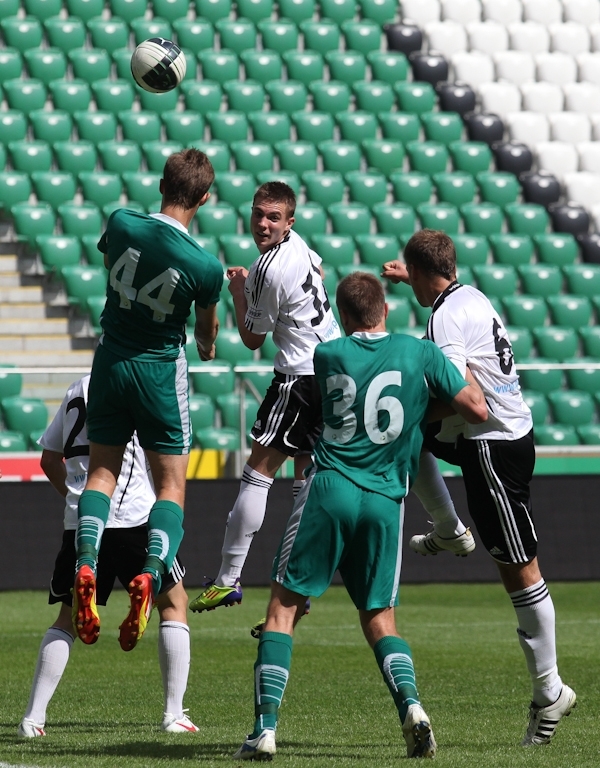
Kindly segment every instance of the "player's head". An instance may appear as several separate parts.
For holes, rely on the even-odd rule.
[[[415,266],[420,270],[430,275],[442,277],[449,280],[454,280],[456,269],[456,254],[453,241],[448,235],[441,231],[426,229],[422,229],[413,235],[404,248],[403,256],[407,266]]]
[[[266,183],[259,187],[254,196],[250,226],[253,237],[260,252],[264,253],[282,241],[288,234],[294,222],[294,216],[296,205],[296,196],[291,187],[279,180]]]
[[[342,325],[347,335],[358,330],[366,331],[372,329],[384,330],[387,313],[387,307],[383,287],[380,281],[374,276],[368,273],[356,271],[341,280],[337,287],[336,294],[336,301]]]
[[[194,148],[188,148],[170,155],[165,163],[161,185],[161,192],[163,196],[163,206],[170,206],[186,210],[191,210],[206,202],[209,196],[208,192],[215,178],[214,169],[208,157],[202,152]]]

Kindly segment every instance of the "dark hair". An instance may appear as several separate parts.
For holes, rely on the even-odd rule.
[[[456,254],[454,244],[451,238],[445,232],[429,229],[424,229],[415,233],[409,240],[404,249],[403,256],[406,263],[413,265],[431,275],[438,275],[450,280],[454,278],[456,270]]]
[[[336,292],[336,301],[339,309],[344,311],[356,323],[361,327],[366,329],[375,327],[384,319],[385,305],[385,297],[382,283],[373,275],[365,272],[356,271],[348,275],[339,282]]]
[[[163,170],[163,197],[166,204],[187,210],[192,209],[198,205],[213,183],[215,176],[213,167],[208,157],[202,152],[194,148],[187,148],[168,157]]]
[[[296,196],[292,188],[284,182],[278,181],[271,181],[265,183],[258,188],[254,196],[253,202],[253,206],[259,203],[266,201],[275,202],[284,204],[290,217],[294,215],[296,206]]]

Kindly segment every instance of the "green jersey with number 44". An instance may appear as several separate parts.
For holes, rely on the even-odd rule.
[[[315,371],[323,397],[324,429],[315,449],[315,462],[319,470],[335,470],[362,488],[379,493],[400,502],[407,493],[417,473],[430,392],[445,402],[450,402],[467,383],[434,343],[401,334],[381,334],[355,333],[348,337],[320,344],[315,348]]]
[[[173,219],[145,215],[126,209],[118,209],[109,218],[107,228],[98,245],[99,249],[107,255],[109,272],[106,305],[101,318],[103,333],[101,344],[119,356],[144,360],[176,359],[185,340],[185,327],[192,305],[197,301],[203,308],[218,301],[223,280],[223,268],[217,258],[200,247],[181,225],[177,226]]]

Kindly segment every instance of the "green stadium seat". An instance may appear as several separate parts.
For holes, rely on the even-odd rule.
[[[476,177],[479,190],[482,201],[494,203],[503,207],[508,204],[516,202],[521,190],[517,177],[513,173],[503,172],[482,171],[477,173]]]
[[[73,69],[73,73],[75,78],[81,79],[90,84],[95,81],[108,78],[110,74],[112,62],[109,54],[106,50],[97,48],[93,49],[87,49],[75,49],[69,52],[69,60]]]
[[[359,253],[360,262],[366,264],[376,265],[380,267],[386,262],[392,260],[397,259],[400,251],[400,246],[398,240],[394,235],[386,234],[360,234],[355,238]]]
[[[291,49],[281,55],[285,64],[289,80],[297,81],[307,86],[314,82],[322,81],[324,76],[324,59],[320,52],[313,50],[306,50],[300,51],[295,49]]]
[[[301,184],[299,176],[293,172],[280,170],[276,171],[270,170],[259,172],[256,176],[259,185],[272,181],[281,181],[291,187],[297,196],[300,194]]]
[[[563,274],[565,275],[570,293],[585,296],[589,298],[600,295],[600,265],[596,264],[575,264],[573,265],[567,265],[562,268]]]
[[[0,363],[0,401],[6,398],[20,395],[22,387],[22,374],[18,373],[13,373],[10,371],[16,367],[14,364],[4,363]]]
[[[111,112],[90,112],[86,111],[76,111],[73,116],[77,128],[77,132],[80,140],[88,141],[96,144],[102,141],[115,140],[117,131],[117,120],[115,114]]]
[[[299,24],[306,20],[312,19],[315,12],[315,0],[279,0],[279,16],[293,21],[294,23]]]
[[[451,203],[457,206],[473,202],[477,191],[474,179],[471,174],[464,172],[447,172],[446,171],[433,174],[433,179],[436,189],[438,201]]]
[[[508,318],[509,324],[523,327],[533,330],[544,325],[548,315],[548,307],[544,298],[523,294],[512,296],[505,296],[502,301],[503,306]]]
[[[333,139],[335,125],[333,117],[330,113],[324,112],[313,112],[300,111],[292,113],[292,116],[298,139],[302,141],[309,141],[315,143]]]
[[[83,196],[86,201],[91,202],[100,208],[109,203],[116,202],[120,199],[122,192],[122,184],[121,177],[118,173],[98,172],[82,172],[79,176]]]
[[[225,264],[229,266],[242,266],[248,269],[258,256],[256,245],[251,235],[245,234],[242,235],[234,234],[222,235],[219,239],[223,253]]]
[[[369,207],[379,202],[385,202],[387,195],[387,182],[384,174],[370,172],[356,171],[352,171],[346,174],[346,179],[350,201],[363,204]]]
[[[548,296],[547,302],[550,308],[553,320],[556,324],[575,329],[578,329],[589,324],[592,316],[592,308],[590,300],[586,296],[563,295],[557,296]]]
[[[381,51],[375,50],[367,53],[367,59],[370,65],[373,79],[388,83],[393,86],[397,83],[407,79],[409,67],[408,60],[405,54],[399,51]]]
[[[580,442],[585,445],[600,445],[600,424],[591,424],[587,425],[584,425],[577,428],[577,432]]]
[[[398,296],[387,296],[386,301],[388,308],[388,315],[386,321],[387,330],[393,333],[398,332],[402,332],[406,330],[410,324],[411,316],[411,306],[410,302],[407,298]]]
[[[81,18],[86,24],[91,20],[102,15],[104,8],[104,0],[66,0],[66,7],[69,15]]]
[[[311,245],[327,265],[336,268],[342,265],[354,263],[354,255],[355,247],[353,237],[349,234],[317,234],[312,237]]]
[[[421,141],[411,141],[406,144],[406,149],[409,159],[411,170],[429,174],[430,175],[441,173],[446,171],[449,156],[448,151],[445,145],[439,142]]]
[[[552,265],[538,264],[526,264],[518,267],[518,270],[522,285],[522,289],[524,293],[543,297],[548,297],[560,292],[562,285],[562,277],[561,270],[557,267]]]
[[[268,93],[271,109],[289,114],[292,114],[305,109],[308,96],[306,86],[301,82],[293,80],[285,81],[272,81],[265,86],[266,93]]]
[[[218,174],[215,185],[219,202],[225,202],[237,208],[244,203],[252,202],[256,188],[256,182],[254,177],[251,173],[243,171],[238,171],[234,172],[225,172]]]
[[[104,170],[115,173],[122,173],[126,171],[137,171],[140,167],[142,155],[139,145],[134,141],[107,141],[98,143],[98,149]]]
[[[58,48],[67,53],[72,50],[83,47],[85,43],[86,33],[86,29],[82,19],[72,16],[65,18],[56,16],[47,19],[44,23],[45,34],[51,46]]]
[[[46,88],[40,80],[16,78],[2,82],[2,87],[9,109],[19,111],[26,114],[43,108],[46,102],[47,94]]]
[[[399,111],[419,115],[433,110],[436,103],[436,95],[432,85],[426,82],[415,81],[407,82],[400,81],[394,87],[397,98]]]
[[[321,17],[332,21],[339,25],[343,22],[349,20],[354,19],[357,9],[357,5],[356,0],[320,0],[319,4]]]
[[[211,235],[193,235],[193,239],[204,249],[213,255],[218,256],[219,250],[219,240],[215,237]]]
[[[236,141],[247,140],[249,128],[247,116],[243,112],[235,111],[227,111],[225,112],[209,112],[206,116],[210,129],[212,139],[225,142],[229,144]]]
[[[206,234],[218,236],[237,233],[237,221],[238,217],[235,208],[225,203],[215,203],[200,207],[196,215],[200,234]]]
[[[27,450],[27,442],[25,437],[20,431],[0,430],[0,452],[23,452]]]
[[[549,216],[544,206],[531,203],[510,203],[505,206],[505,210],[510,231],[520,234],[528,234],[532,236],[539,234],[543,234],[547,228],[549,223]]]
[[[586,357],[580,356],[564,362],[579,364],[591,363],[590,367],[586,368],[573,368],[566,371],[569,389],[578,390],[586,392],[592,395],[597,395],[600,391],[600,369],[592,367],[593,364],[597,364],[597,360],[591,357]]]
[[[195,0],[196,15],[207,19],[213,23],[221,19],[229,18],[232,8],[232,0]]]
[[[331,79],[343,82],[351,86],[356,82],[365,80],[367,69],[366,59],[361,53],[354,51],[344,51],[334,50],[326,53],[325,58],[327,62]]]
[[[475,285],[475,280],[472,268],[467,266],[457,266],[457,281],[464,285]],[[489,297],[490,302],[499,315],[502,316],[500,300],[494,296]]]
[[[134,201],[129,201],[124,204],[119,201],[108,203],[101,207],[102,214],[105,220],[108,220],[115,211],[121,209],[127,209],[139,213],[144,214],[148,212],[160,212],[161,200],[157,200],[154,205],[151,206],[148,211],[141,204]]]
[[[239,18],[235,20],[225,19],[221,19],[215,22],[215,28],[218,32],[220,36],[221,48],[230,50],[238,54],[243,51],[256,49],[257,37],[257,33],[255,25],[249,20]]]
[[[173,37],[173,31],[170,23],[166,19],[156,16],[149,19],[143,17],[131,19],[128,23],[133,34],[135,45],[137,46],[145,40],[155,37],[161,37],[170,41]]]
[[[524,359],[528,358],[532,355],[533,343],[532,335],[530,329],[514,326],[508,326],[507,331],[516,362],[520,362]]]
[[[63,203],[71,201],[74,199],[77,189],[77,183],[72,173],[53,170],[51,171],[35,171],[30,174],[38,201],[50,204],[55,210]]]
[[[533,242],[529,235],[510,233],[494,233],[489,236],[489,241],[492,249],[494,261],[501,264],[505,264],[520,267],[529,267],[532,260],[534,251]],[[535,290],[526,289],[527,293],[537,294]]]
[[[322,19],[318,21],[310,19],[299,23],[299,25],[304,37],[304,48],[308,50],[318,51],[322,53],[326,53],[332,51],[337,51],[340,47],[341,35],[339,25],[329,19]]]
[[[191,372],[190,376],[195,394],[204,394],[209,396],[216,401],[216,397],[221,394],[233,391],[235,382],[235,375],[231,365],[228,361],[220,359],[216,359],[212,361],[197,363],[205,372]],[[214,371],[213,368],[224,368],[228,369],[225,371]]]
[[[318,158],[317,150],[314,144],[308,141],[284,141],[275,143],[275,149],[278,156],[281,169],[294,172],[300,175],[309,170],[316,170]]]
[[[350,20],[342,22],[341,27],[345,39],[346,49],[360,52],[366,55],[372,52],[381,50],[381,40],[383,33],[380,25],[369,19],[363,19],[359,21]]]
[[[240,53],[240,58],[244,66],[246,76],[246,80],[253,80],[263,85],[272,80],[278,80],[282,79],[283,66],[280,54],[275,51],[265,50],[259,51],[251,50],[247,50]]]
[[[366,139],[376,139],[378,124],[376,118],[372,113],[362,110],[358,110],[353,112],[346,112],[338,113],[335,118],[339,128],[342,140],[351,141],[359,143]]]
[[[212,163],[215,172],[226,171],[230,168],[230,153],[228,145],[224,142],[212,139],[210,142],[198,141],[191,142],[189,145],[197,148],[205,153]]]
[[[318,111],[329,112],[333,114],[349,110],[351,92],[349,87],[341,81],[315,81],[310,84],[309,89],[312,94],[314,107]]]
[[[92,92],[88,83],[82,80],[53,80],[49,86],[50,92],[55,109],[63,110],[73,115],[76,112],[88,109],[92,98]]]
[[[97,247],[99,239],[98,234],[89,234],[81,236],[79,239],[81,242],[83,253],[88,265],[100,267],[104,266],[104,254],[99,251]]]
[[[29,174],[21,172],[11,171],[0,171],[0,208],[9,212],[13,205],[20,203],[27,203],[29,199],[32,189]]]
[[[181,48],[190,50],[196,55],[205,50],[212,50],[214,46],[215,33],[212,23],[206,19],[198,18],[192,20],[185,18],[179,18],[172,21],[172,27],[175,33],[176,41]]]
[[[189,406],[191,425],[194,434],[201,429],[213,426],[215,417],[215,406],[211,397],[207,395],[195,394],[189,396]]]
[[[600,326],[596,325],[591,326],[585,326],[579,329],[579,333],[583,346],[585,355],[597,360],[600,359]]]
[[[30,173],[34,171],[49,171],[52,164],[52,153],[48,142],[42,141],[24,141],[9,142],[8,148],[13,169],[19,171]]]
[[[196,443],[201,450],[216,450],[230,452],[235,451],[240,449],[240,437],[239,430],[231,428],[219,427],[221,428],[205,428],[198,431],[194,436]]]
[[[327,225],[327,217],[324,208],[317,203],[307,202],[296,208],[294,229],[299,235],[305,239],[309,239],[318,234],[325,234]]]
[[[297,51],[299,34],[296,24],[289,20],[281,18],[282,19],[274,20],[265,19],[257,23],[257,26],[261,34],[263,49],[275,51],[281,55],[287,52]]]
[[[144,110],[156,112],[161,115],[165,112],[169,112],[174,110],[178,107],[179,97],[179,89],[177,88],[165,93],[159,94],[151,93],[136,86],[136,92],[138,96],[140,104],[140,108]]]
[[[371,218],[369,206],[356,202],[348,203],[335,203],[329,206],[328,211],[332,226],[333,233],[346,234],[353,236],[361,234],[368,234],[370,230]]]
[[[535,444],[546,446],[571,446],[579,444],[579,439],[577,431],[573,426],[558,424],[551,424],[547,425],[541,425],[535,428],[534,435]]]
[[[274,163],[274,151],[271,143],[256,141],[252,142],[248,141],[236,141],[229,144],[232,151],[237,169],[241,171],[246,171],[255,174],[262,171],[272,170]]]
[[[484,235],[478,234],[467,233],[465,234],[453,234],[452,239],[454,243],[458,265],[463,266],[470,267],[487,263],[489,248],[488,240]]]
[[[320,264],[324,272],[323,283],[326,291],[332,302],[332,306],[335,306],[335,298],[338,281],[337,268],[336,268],[325,263]],[[277,352],[277,350],[272,342],[270,338],[271,345],[273,348],[271,352],[268,347],[265,349],[267,342],[261,347],[261,358],[269,359],[273,360]],[[269,336],[267,336],[267,341],[269,340]]]
[[[0,19],[4,19],[10,17],[15,17],[19,13],[20,7],[20,0],[3,0],[0,3]]]
[[[106,301],[105,296],[90,296],[87,300],[87,310],[92,328],[95,334],[99,336],[102,332],[100,320]]]
[[[90,35],[92,44],[94,48],[104,50],[111,56],[118,49],[124,48],[128,45],[129,37],[129,28],[126,22],[122,19],[115,17],[108,19],[100,18],[100,13],[98,16],[87,20],[86,25]],[[103,6],[104,2],[99,0]]]
[[[3,18],[0,22],[0,27],[5,45],[15,49],[22,53],[26,51],[40,48],[43,37],[43,29],[39,20],[33,16],[20,17],[18,16]]]
[[[29,118],[35,139],[48,142],[52,144],[56,141],[62,141],[69,140],[72,132],[73,123],[70,113],[60,110],[36,110],[29,114]]]
[[[218,358],[226,360],[233,365],[240,363],[253,361],[254,357],[253,350],[249,349],[244,345],[236,328],[229,329],[227,328],[221,328],[216,341],[216,353]]]
[[[426,326],[431,315],[431,307],[428,306],[426,307],[421,306],[415,296],[412,296],[410,300],[410,305],[415,318],[415,321],[418,326]]]
[[[274,143],[278,141],[289,140],[291,137],[291,123],[289,115],[284,112],[274,112],[276,111],[264,112],[260,111],[251,113],[248,116],[252,129],[253,137],[255,141]]]
[[[129,110],[118,113],[118,118],[124,139],[130,141],[134,141],[140,144],[147,141],[160,140],[162,127],[160,117],[155,112]]]
[[[460,115],[456,112],[426,112],[421,115],[421,121],[424,128],[426,140],[438,142],[448,145],[456,141],[461,141],[463,130],[463,122]]]
[[[34,205],[25,202],[13,205],[11,212],[16,234],[19,240],[26,242],[32,247],[34,247],[37,236],[44,234],[52,234],[54,230],[56,221],[55,215],[51,206],[46,203],[41,203]]]
[[[111,55],[116,71],[117,78],[121,80],[127,80],[131,78],[131,62],[132,50],[128,47],[122,47],[124,48],[119,48],[113,51]]]
[[[356,272],[364,272],[372,275],[377,278],[379,278],[380,268],[373,265],[361,264],[352,264],[350,265],[343,265],[337,268],[337,272],[340,280]]]
[[[465,231],[469,233],[482,234],[488,236],[500,233],[503,226],[504,220],[502,209],[497,204],[481,202],[482,203],[468,203],[460,206],[460,210],[464,223]]]
[[[153,15],[167,20],[168,22],[173,23],[178,20],[183,19],[187,16],[190,4],[187,0],[152,0],[152,9]]]
[[[67,70],[67,61],[65,55],[60,49],[48,48],[44,49],[38,48],[35,48],[24,51],[24,57],[29,75],[31,77],[39,80],[48,86],[51,81],[57,79],[64,78]]]
[[[98,110],[117,114],[121,112],[131,110],[133,105],[135,96],[132,82],[122,79],[108,80],[97,81],[92,84],[92,89]]]
[[[239,430],[241,426],[240,406],[240,395],[236,393],[221,394],[216,398],[222,421],[224,427]],[[247,392],[244,399],[244,409],[245,431],[248,435],[255,421],[259,405],[258,401]]]
[[[223,84],[223,88],[227,96],[228,102],[228,109],[232,111],[238,111],[248,114],[248,113],[262,110],[265,102],[265,92],[263,86],[257,81],[246,80],[244,81],[231,81]]]
[[[73,265],[79,264],[82,252],[81,245],[79,238],[75,236],[57,235],[39,235],[36,241],[43,267],[46,272],[53,272],[60,273],[63,267]]]
[[[128,23],[145,15],[147,8],[147,0],[109,0],[109,4],[111,15],[111,17],[121,18]]]
[[[260,363],[254,362],[258,369],[253,371],[245,371],[240,374],[243,381],[250,385],[253,389],[247,387],[246,391],[254,398],[258,395],[261,401],[264,397],[266,391],[273,379],[273,367],[270,362]]]
[[[548,368],[526,369],[520,368],[518,371],[522,388],[542,393],[546,395],[550,393],[561,389],[564,377],[562,370],[554,368]],[[538,357],[534,358],[526,358],[520,361],[521,364],[555,364],[555,360]]]
[[[541,232],[533,235],[536,250],[539,261],[560,266],[566,266],[574,263],[577,258],[579,251],[577,242],[572,234],[568,233],[545,233]]]
[[[180,151],[184,148],[180,142],[164,141],[147,141],[142,145],[143,153],[147,167],[150,172],[162,173],[166,161],[169,156]]]
[[[335,171],[345,174],[351,171],[359,171],[361,164],[361,154],[359,146],[354,142],[340,140],[340,141],[332,140],[318,143],[318,148],[322,158],[325,171]]]
[[[550,403],[555,422],[565,425],[578,427],[588,424],[592,421],[595,415],[595,410],[594,401],[591,395],[587,392],[572,390],[556,391],[548,394],[548,399]]]
[[[492,153],[488,144],[484,142],[470,141],[455,141],[450,143],[449,147],[454,170],[459,171],[465,171],[474,175],[489,170],[492,163]]]
[[[196,112],[189,110],[184,111],[172,111],[164,112],[161,116],[162,122],[165,127],[168,140],[180,143],[185,146],[198,139],[202,139],[204,132],[204,121],[202,115]]]
[[[48,420],[48,410],[43,400],[35,398],[27,398],[19,396],[4,398],[1,402],[3,420],[8,430],[20,433],[26,435],[36,430],[42,430],[46,428]]]
[[[429,202],[433,194],[433,186],[431,178],[428,174],[417,172],[404,172],[398,171],[391,174],[389,178],[391,182],[395,201],[406,203],[415,207],[424,202]]]
[[[54,155],[59,169],[70,172],[76,175],[84,171],[91,171],[95,169],[97,161],[97,155],[95,147],[91,141],[81,140],[73,141],[56,142],[53,147],[54,151]]]
[[[439,202],[441,203],[424,203],[417,206],[417,212],[423,228],[435,229],[443,231],[452,236],[459,232],[460,220],[459,212],[456,207],[450,203]]]
[[[404,112],[384,112],[377,115],[382,132],[383,138],[401,142],[402,144],[406,144],[411,141],[415,141],[419,138],[421,129],[421,123],[418,115]]]
[[[92,203],[84,202],[82,203],[64,203],[58,207],[58,212],[60,216],[63,233],[71,235],[81,236],[85,234],[96,234],[101,232],[102,228],[102,216],[98,207]]]
[[[526,405],[530,408],[535,428],[544,424],[548,418],[550,410],[546,396],[542,393],[530,390],[523,390],[522,395]]]
[[[389,176],[396,171],[401,171],[404,163],[405,151],[401,142],[393,140],[383,139],[368,139],[363,141],[363,151],[369,170],[379,171]]]
[[[5,145],[12,141],[16,141],[25,139],[28,127],[27,119],[22,111],[18,110],[4,110],[0,115],[0,143]],[[35,138],[42,138],[37,136]]]
[[[355,81],[352,87],[355,98],[357,109],[375,113],[380,113],[393,108],[395,100],[392,88],[388,83],[381,81],[366,81]]]
[[[509,265],[500,265],[496,264],[490,265],[474,265],[473,270],[478,287],[486,296],[490,296],[502,298],[509,296],[513,296],[517,292],[518,280],[515,268]]]
[[[562,362],[576,355],[578,347],[578,337],[574,329],[551,325],[535,329],[533,333],[537,350],[540,357],[556,360]]]
[[[68,266],[63,268],[61,274],[65,287],[69,303],[77,306],[81,312],[86,313],[88,298],[92,296],[104,296],[106,292],[107,276],[107,271],[103,267],[99,267],[78,265]]]
[[[373,206],[373,213],[376,221],[378,233],[381,234],[398,236],[402,234],[412,235],[416,228],[416,217],[414,209],[408,205],[400,203],[390,204],[382,203],[378,203]]]
[[[307,171],[301,176],[306,189],[306,199],[326,207],[334,203],[338,203],[342,201],[345,189],[344,180],[342,174],[336,171],[322,172],[312,171]]]

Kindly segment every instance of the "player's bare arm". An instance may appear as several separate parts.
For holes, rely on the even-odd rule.
[[[465,375],[467,384],[456,396],[451,402],[452,408],[470,424],[477,424],[485,422],[488,417],[488,413],[487,406],[483,392],[467,368]]]
[[[196,303],[195,307],[196,313],[196,321],[194,331],[194,336],[200,358],[204,361],[215,359],[215,348],[214,343],[218,334],[219,324],[216,311],[216,303],[204,308]]]
[[[63,454],[59,452],[43,449],[40,461],[40,465],[43,471],[46,475],[53,486],[62,497],[66,497],[67,493],[66,480],[66,470],[63,458]]]
[[[229,280],[229,284],[228,288],[232,296],[235,310],[237,327],[242,341],[246,347],[253,350],[259,348],[263,344],[266,337],[264,334],[256,334],[245,328],[245,319],[247,311],[247,302],[244,290],[246,278],[249,272],[243,267],[232,267],[227,270],[226,276]]]
[[[406,265],[402,262],[398,260],[395,260],[384,263],[382,268],[381,277],[389,280],[393,283],[409,283],[408,271]]]
[[[457,412],[453,405],[435,398],[431,398],[428,410],[428,423],[435,422],[450,416],[454,416]],[[473,387],[481,393],[480,398],[485,404],[485,397],[480,387],[467,366],[464,379]],[[482,423],[480,422],[469,422],[472,423]]]

